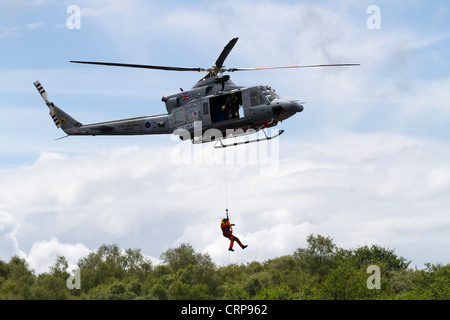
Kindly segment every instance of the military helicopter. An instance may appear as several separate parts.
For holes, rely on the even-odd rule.
[[[47,94],[39,81],[33,82],[50,110],[50,114],[57,128],[61,128],[66,134],[63,138],[74,135],[133,135],[156,134],[174,134],[179,136],[181,140],[190,140],[194,143],[200,143],[216,141],[215,148],[222,148],[231,145],[263,141],[275,138],[282,134],[284,130],[280,130],[274,135],[269,137],[263,129],[276,126],[280,122],[289,118],[298,113],[303,111],[303,105],[298,101],[281,97],[269,86],[264,85],[252,86],[240,86],[232,82],[229,75],[224,75],[225,72],[294,68],[329,67],[356,66],[360,64],[331,64],[253,68],[225,68],[224,62],[238,40],[236,36],[224,48],[212,68],[192,68],[103,62],[81,61],[69,61],[73,63],[152,69],[174,71],[186,71],[207,72],[190,90],[184,90],[162,97],[167,113],[89,124],[82,124],[47,99]],[[251,134],[261,130],[265,137],[228,144],[223,143],[224,139]],[[230,96],[234,96],[238,111],[231,115],[224,109]]]

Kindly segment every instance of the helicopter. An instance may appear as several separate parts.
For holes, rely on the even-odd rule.
[[[170,134],[178,135],[181,140],[190,140],[194,143],[200,143],[216,141],[215,148],[223,148],[228,146],[267,140],[280,136],[285,130],[279,130],[274,136],[268,136],[264,129],[276,126],[280,122],[285,120],[304,110],[303,103],[295,100],[280,97],[272,87],[266,85],[246,86],[236,85],[225,72],[277,69],[300,68],[356,66],[360,64],[328,64],[249,68],[225,68],[224,62],[238,40],[238,36],[229,41],[217,59],[214,66],[207,68],[193,68],[104,62],[82,61],[70,61],[71,63],[138,68],[172,71],[191,71],[207,73],[189,90],[184,90],[180,88],[179,92],[163,96],[161,100],[165,103],[166,113],[88,124],[83,124],[58,107],[47,99],[47,94],[39,81],[33,82],[50,111],[51,116],[57,128],[61,128],[66,134],[63,138],[74,135],[121,135]],[[252,140],[248,140],[227,144],[222,141],[229,138],[252,134],[261,130],[265,137]],[[234,114],[227,113],[225,109],[228,99],[233,95],[237,110]]]

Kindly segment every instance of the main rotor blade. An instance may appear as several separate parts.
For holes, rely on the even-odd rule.
[[[69,61],[72,63],[88,64],[99,65],[111,66],[130,67],[134,68],[155,69],[161,70],[178,71],[194,71],[198,72],[207,71],[206,69],[202,68],[194,68],[176,67],[166,66],[144,65],[136,64],[116,63],[102,62],[82,61]]]
[[[322,64],[318,65],[308,65],[290,66],[270,67],[250,68],[233,68],[222,70],[225,71],[231,72],[238,71],[244,71],[261,70],[278,69],[299,68],[303,68],[324,67],[332,67],[353,66],[360,66],[360,64]]]
[[[227,57],[233,48],[239,38],[237,37],[230,40],[230,41],[224,48],[217,60],[215,64],[217,69],[223,68],[222,67],[224,62]]]

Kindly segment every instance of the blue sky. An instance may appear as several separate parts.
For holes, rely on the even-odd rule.
[[[1,259],[6,260],[14,253],[26,257],[38,272],[45,271],[58,254],[65,254],[73,265],[81,256],[105,243],[116,243],[123,247],[139,248],[154,260],[169,247],[188,242],[221,264],[260,260],[291,253],[304,244],[308,233],[331,236],[338,246],[349,248],[377,244],[394,249],[420,267],[427,262],[449,263],[450,229],[448,194],[450,190],[449,101],[450,8],[446,1],[261,1],[168,1],[163,3],[148,1],[66,1],[36,0],[22,1],[2,0],[0,4],[0,229]],[[183,144],[169,137],[75,137],[54,141],[64,134],[56,129],[32,82],[40,80],[52,101],[83,123],[103,121],[165,112],[162,96],[192,86],[204,74],[167,72],[69,64],[69,60],[90,60],[193,67],[210,67],[230,39],[238,36],[239,40],[224,64],[230,67],[258,67],[303,64],[336,63],[362,63],[359,68],[260,71],[231,74],[233,81],[243,85],[269,84],[282,96],[306,101],[304,112],[278,125],[287,132],[267,150],[261,145],[255,149],[228,151],[235,160],[227,165],[230,208],[237,226],[235,231],[250,247],[229,257],[217,224],[224,212],[224,170],[221,153],[213,153],[208,145],[201,146],[201,157],[190,162],[185,158],[195,149],[189,142]],[[81,29],[67,29],[67,9],[71,4],[81,7]],[[370,4],[380,7],[381,29],[369,30],[366,25]]]

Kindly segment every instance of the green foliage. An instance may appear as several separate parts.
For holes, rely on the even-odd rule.
[[[250,299],[250,295],[240,286],[236,284],[227,285],[229,284],[225,285],[225,290],[222,296],[222,299],[227,300],[248,300]]]
[[[17,256],[13,256],[9,263],[2,262],[0,266],[0,299],[32,299],[32,286],[36,283],[36,278],[34,274],[34,271],[30,270],[27,262]]]
[[[367,246],[361,247],[357,249],[353,252],[352,256],[357,267],[368,265],[382,265],[386,267],[386,270],[393,271],[397,271],[406,269],[411,262],[402,257],[398,257],[393,250],[386,249],[376,245],[372,245],[370,248]]]
[[[31,299],[36,300],[66,300],[70,299],[70,294],[67,288],[65,279],[46,273],[44,273],[39,275],[35,283],[31,288]]]
[[[339,256],[337,247],[329,237],[324,237],[320,235],[314,238],[314,235],[310,234],[307,239],[308,244],[308,248],[300,248],[295,251],[293,256],[297,259],[302,270],[303,270],[312,276],[316,276],[319,282],[322,281],[330,269],[334,268],[336,260]]]
[[[253,297],[253,299],[258,300],[292,300],[294,299],[294,295],[292,289],[290,288],[285,284],[283,284],[276,286],[267,288],[267,287],[263,288],[256,293]]]
[[[368,296],[372,291],[367,289],[366,281],[368,276],[365,271],[358,268],[347,261],[342,261],[336,264],[338,265],[329,271],[325,277],[325,278],[318,290],[318,297],[321,299],[346,300],[362,299],[369,298]]]
[[[401,298],[406,299],[435,300],[450,300],[450,264],[444,266],[440,264],[426,264],[426,269],[418,271],[412,281],[412,290],[405,293]]]
[[[69,278],[69,274],[67,271],[68,267],[68,263],[65,257],[63,256],[59,256],[58,254],[56,261],[54,265],[50,267],[50,274],[58,278],[67,279],[68,276]]]
[[[15,256],[8,262],[0,261],[0,299],[64,300],[69,299],[116,300],[150,299],[159,300],[183,299],[202,300],[220,299],[231,300],[281,300],[304,299],[348,300],[365,299],[450,299],[450,265],[429,264],[422,270],[408,268],[410,262],[398,255],[393,250],[375,245],[360,247],[356,249],[343,249],[336,246],[331,238],[312,234],[308,236],[306,248],[299,248],[291,255],[287,255],[261,262],[255,261],[245,264],[234,264],[218,267],[208,254],[197,253],[190,244],[182,244],[175,248],[170,248],[161,254],[162,263],[154,267],[138,248],[122,250],[116,245],[103,245],[78,261],[78,265],[81,281],[81,289],[67,289],[67,279],[73,274],[74,270],[69,271],[67,260],[62,256],[57,257],[54,265],[49,268],[49,272],[36,275],[24,259]],[[381,289],[368,289],[367,282],[372,273],[367,271],[369,266],[379,266],[381,285]]]
[[[100,285],[107,284],[111,284],[118,281],[123,281],[127,282],[129,278],[144,281],[152,269],[151,262],[145,258],[139,249],[136,250],[130,249],[123,251],[116,245],[102,245],[98,250],[90,253],[87,257],[80,260],[78,264],[82,278],[82,284],[81,289],[83,293],[87,293],[92,289]]]

